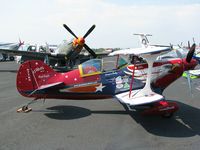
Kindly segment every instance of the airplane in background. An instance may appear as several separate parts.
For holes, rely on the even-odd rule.
[[[147,43],[142,42],[143,48],[121,50],[112,52],[110,55],[117,55],[112,58],[109,57],[101,59],[91,59],[79,65],[77,69],[64,73],[56,72],[43,62],[38,60],[27,61],[20,66],[17,76],[17,80],[16,84],[18,92],[23,96],[35,99],[16,111],[19,112],[28,112],[32,110],[29,105],[39,99],[84,99],[93,99],[95,100],[105,98],[116,97],[119,101],[127,106],[131,110],[139,108],[144,108],[143,114],[153,114],[160,115],[164,117],[171,117],[178,109],[178,105],[174,102],[167,101],[162,95],[164,89],[180,77],[185,70],[193,69],[197,64],[196,60],[192,58],[191,52],[195,50],[195,45],[191,47],[191,48],[187,55],[181,53],[177,51],[177,57],[166,57],[168,53],[171,56],[171,47],[145,45]],[[136,56],[139,58],[142,57],[142,59],[134,60],[132,65],[129,66],[123,58],[124,54]],[[141,39],[146,39],[146,35],[140,35]],[[140,79],[140,76],[145,76],[147,80]],[[152,74],[157,74],[153,79]],[[144,73],[147,68],[147,74]],[[141,71],[141,75],[137,73]],[[163,55],[163,57],[156,58]]]
[[[1,42],[0,45],[0,49],[4,49],[9,50],[9,49],[16,50],[16,51],[20,49],[19,48],[23,45],[24,45],[24,41],[23,43],[19,38],[19,43],[5,43]],[[2,56],[0,56],[2,59],[0,60],[5,61],[8,59],[11,61],[14,61],[15,57],[14,59],[14,55],[6,53],[1,53],[0,55]]]
[[[63,24],[64,28],[75,37],[72,41],[73,42],[64,42],[63,44],[59,45],[55,52],[45,52],[27,51],[21,51],[19,50],[17,51],[13,49],[0,49],[0,52],[4,53],[9,54],[15,55],[22,56],[21,61],[23,62],[29,60],[41,60],[45,62],[49,65],[54,66],[66,66],[73,67],[73,65],[75,65],[78,55],[79,55],[83,48],[87,50],[95,59],[97,56],[93,50],[85,43],[85,38],[92,32],[95,27],[95,25],[92,25],[92,26],[86,33],[83,37],[77,37],[74,33],[67,25]],[[48,45],[47,48],[48,50]]]
[[[29,44],[27,43],[23,45],[17,50],[20,51],[21,54],[23,50],[24,52],[25,50],[25,54],[26,52],[30,53],[33,52],[33,53],[35,52],[46,53],[44,52],[48,53],[46,52],[50,53],[54,53],[58,46],[56,45],[49,45],[47,42],[45,45]],[[19,56],[17,54],[16,58],[16,62],[20,64],[21,64],[27,60],[32,59],[34,58],[32,57],[30,57],[29,59],[29,57],[25,55]]]

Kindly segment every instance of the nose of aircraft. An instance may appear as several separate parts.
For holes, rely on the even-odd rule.
[[[85,41],[83,37],[79,37],[78,40],[78,45],[82,45],[80,46],[84,45]]]
[[[79,37],[75,39],[74,38],[73,45],[75,46],[79,46],[77,45],[83,46],[85,43],[85,39],[83,37]]]
[[[195,68],[198,64],[198,61],[195,59],[190,59],[192,60],[188,63],[186,59],[183,59],[184,66],[184,70],[191,70]]]

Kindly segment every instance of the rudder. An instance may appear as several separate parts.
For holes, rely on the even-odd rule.
[[[41,86],[47,84],[49,79],[53,76],[54,76],[59,73],[56,72],[51,68],[47,65],[41,61],[37,60],[30,60],[32,61],[27,61],[21,65],[19,69],[17,74],[17,78],[16,82],[17,88],[20,94],[27,97],[30,97],[34,91],[38,89]]]

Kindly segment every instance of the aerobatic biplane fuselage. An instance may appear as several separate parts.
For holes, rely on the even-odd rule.
[[[106,66],[107,66],[103,59],[93,59],[79,65],[78,69],[64,73],[60,73],[56,72],[48,66],[42,62],[37,60],[33,61],[28,61],[22,64],[18,72],[17,79],[17,88],[20,93],[24,96],[28,97],[41,98],[48,98],[71,99],[98,99],[102,98],[111,97],[117,94],[121,93],[130,89],[130,84],[132,77],[133,68],[135,68],[134,73],[134,79],[132,89],[141,89],[144,87],[145,83],[148,65],[143,62],[138,64],[132,65],[127,65],[120,68],[117,65],[116,68],[112,70],[105,70]],[[197,64],[195,60],[193,60],[188,64],[185,59],[175,58],[173,59],[163,60],[159,60],[154,63],[153,68],[151,86],[154,91],[160,93],[169,85],[177,79],[182,75],[183,71],[188,70],[194,68]]]

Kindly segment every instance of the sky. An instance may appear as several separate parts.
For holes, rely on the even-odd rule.
[[[166,1],[156,0],[78,0],[0,0],[1,4],[0,15],[1,20],[0,35],[0,42],[18,42],[19,38],[27,43],[38,44],[43,44],[46,42],[50,44],[59,44],[64,40],[70,41],[73,38],[62,25],[66,23],[77,36],[83,36],[94,23],[96,27],[90,35],[86,39],[86,43],[93,48],[122,48],[139,47],[139,42],[138,37],[133,35],[135,33],[143,33],[152,34],[153,36],[149,38],[150,43],[155,44],[180,44],[182,41],[185,45],[189,39],[191,42],[193,37],[196,43],[200,44],[200,0],[170,0]]]

